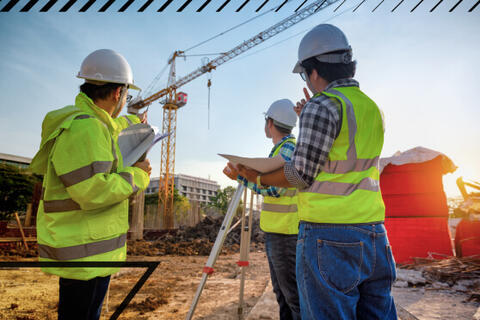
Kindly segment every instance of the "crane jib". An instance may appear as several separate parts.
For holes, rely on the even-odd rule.
[[[179,79],[173,84],[166,88],[144,99],[131,104],[128,108],[137,110],[142,108],[161,98],[176,89],[197,78],[207,72],[211,71],[248,50],[286,30],[296,24],[304,20],[323,9],[340,0],[318,0],[309,5],[271,27],[263,31],[227,52],[226,52],[205,65],[199,68]]]

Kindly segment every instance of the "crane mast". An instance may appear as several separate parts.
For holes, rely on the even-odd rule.
[[[175,51],[169,62],[171,66],[167,87],[143,99],[132,101],[128,107],[129,112],[133,113],[137,113],[139,109],[143,108],[162,97],[166,97],[166,102],[163,107],[164,111],[162,128],[164,133],[168,132],[172,133],[167,138],[162,141],[162,148],[159,187],[159,210],[163,209],[164,229],[170,229],[174,228],[173,209],[174,181],[174,175],[176,132],[177,117],[176,90],[186,84],[206,73],[216,69],[219,66],[231,60],[254,47],[273,37],[340,0],[318,0],[279,22],[240,44],[190,73],[176,80],[175,67],[175,59],[178,57],[185,57],[184,51]]]

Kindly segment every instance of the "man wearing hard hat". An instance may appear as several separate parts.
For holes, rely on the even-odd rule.
[[[382,113],[375,103],[359,89],[359,83],[353,79],[356,62],[352,60],[352,50],[343,32],[333,25],[321,24],[309,31],[302,39],[298,51],[298,60],[293,71],[300,74],[314,96],[304,105],[299,103],[300,121],[300,131],[298,141],[291,161],[286,163],[284,167],[271,173],[259,176],[258,172],[240,166],[240,174],[251,181],[256,180],[265,185],[288,187],[293,186],[298,189],[298,211],[300,223],[296,257],[296,267],[302,319],[396,319],[396,312],[391,290],[396,274],[394,261],[384,225],[385,208],[379,186],[379,161],[384,139],[384,129]]]
[[[117,142],[119,132],[131,124],[141,122],[138,116],[117,117],[127,100],[127,89],[139,89],[134,84],[130,66],[123,56],[112,50],[103,49],[95,51],[86,57],[82,64],[77,77],[85,79],[75,100],[75,104],[47,113],[42,125],[42,138],[40,149],[32,161],[31,166],[33,172],[44,175],[42,196],[37,215],[37,236],[40,261],[76,261],[81,262],[104,261],[124,261],[126,257],[126,239],[128,228],[128,197],[148,186],[151,169],[148,159],[131,167],[125,167]],[[119,268],[42,268],[44,272],[60,276],[58,319],[99,319],[103,300],[107,290],[111,274],[117,272]]]
[[[265,244],[272,284],[280,309],[280,320],[300,319],[300,311],[295,272],[295,254],[299,222],[298,218],[296,188],[263,187],[260,183],[249,182],[235,171],[227,168],[224,171],[227,176],[242,183],[250,189],[264,197],[260,217],[260,227],[265,233]],[[297,117],[294,111],[294,104],[288,98],[273,102],[265,114],[265,131],[266,137],[271,139],[274,145],[268,157],[281,155],[285,161],[290,161],[296,142],[291,130],[296,126]]]

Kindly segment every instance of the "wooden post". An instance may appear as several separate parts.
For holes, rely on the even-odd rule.
[[[131,240],[143,240],[144,218],[144,212],[145,192],[139,192],[134,197],[134,201],[132,205],[132,216],[130,229],[131,233]]]
[[[32,209],[32,203],[29,203],[27,206],[25,222],[24,221],[24,226],[26,227],[30,227],[31,223]]]
[[[29,249],[27,244],[26,240],[21,223],[17,212],[15,212],[15,216],[17,223],[18,224],[21,235],[24,245],[27,250]]]

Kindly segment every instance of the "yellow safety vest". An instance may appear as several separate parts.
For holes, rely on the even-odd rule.
[[[260,228],[265,232],[284,234],[298,234],[298,227],[299,221],[297,203],[297,192],[296,188],[288,188],[284,194],[280,197],[275,197],[265,196],[263,200],[262,209],[260,217]],[[282,146],[287,142],[296,143],[295,138],[289,138],[282,142],[273,152],[272,156],[278,155]]]
[[[385,209],[379,186],[379,173],[378,164],[384,140],[384,130],[381,112],[377,105],[357,87],[339,87],[320,93],[340,101],[342,110],[342,123],[341,130],[330,151],[328,160],[323,167],[311,186],[299,191],[299,220],[317,223],[342,223],[346,224],[384,221]]]
[[[112,119],[108,113],[96,106],[90,98],[81,92],[77,97],[74,105],[50,112],[45,118],[42,125],[42,140],[40,149],[31,163],[32,172],[44,174],[42,198],[40,202],[37,217],[37,236],[40,261],[124,261],[126,257],[126,240],[128,228],[128,198],[139,190],[145,189],[149,182],[149,175],[137,167],[123,167],[123,161],[117,142],[119,132],[130,124],[140,122],[137,116],[131,116]],[[119,268],[42,268],[44,272],[71,279],[86,280],[115,273]]]

